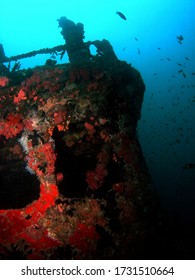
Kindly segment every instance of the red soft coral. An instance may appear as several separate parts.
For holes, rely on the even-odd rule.
[[[51,143],[47,143],[33,148],[29,151],[27,159],[28,161],[28,167],[32,170],[39,176],[47,175],[51,175],[54,174],[55,168],[55,166],[56,156]]]
[[[18,134],[23,130],[24,126],[22,122],[21,117],[19,114],[15,114],[9,113],[6,119],[7,120],[0,120],[0,135],[2,135],[6,137],[6,139],[8,139],[14,137]]]
[[[104,180],[107,175],[108,174],[107,169],[103,164],[97,164],[95,171],[87,171],[86,176],[86,181],[89,186],[92,190],[95,190],[103,186]]]
[[[99,235],[96,230],[95,226],[88,226],[82,223],[78,224],[76,229],[74,233],[70,236],[69,241],[71,245],[71,246],[75,247],[84,253],[85,253],[91,249],[93,242],[95,246],[95,244],[98,239],[99,239]]]

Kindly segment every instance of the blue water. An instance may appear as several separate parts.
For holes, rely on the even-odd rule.
[[[140,71],[146,86],[141,119],[138,126],[138,136],[156,189],[159,195],[163,208],[171,219],[178,218],[184,226],[195,227],[195,169],[184,170],[183,166],[188,163],[195,163],[195,75],[191,74],[195,72],[195,0],[114,0],[84,1],[76,0],[69,1],[61,0],[52,1],[44,0],[9,0],[1,1],[0,20],[0,40],[8,57],[47,47],[51,47],[64,44],[57,21],[62,15],[76,22],[83,22],[85,29],[85,40],[108,39],[112,45],[116,54],[120,60],[125,60]],[[49,55],[42,55],[20,61],[23,68],[44,64]],[[121,11],[126,17],[126,21],[118,16],[115,11]],[[58,60],[61,64],[69,61],[65,55],[62,61]],[[181,35],[184,37],[180,44],[176,37]]]

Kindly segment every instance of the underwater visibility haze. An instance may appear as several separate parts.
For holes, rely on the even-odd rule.
[[[195,233],[195,94],[195,6],[194,0],[115,0],[82,1],[78,0],[67,1],[63,0],[50,1],[44,0],[17,0],[19,1],[9,0],[1,2],[0,19],[0,42],[3,46],[7,57],[13,56],[44,48],[50,48],[64,44],[57,21],[62,15],[75,22],[82,22],[85,27],[85,41],[106,39],[110,42],[119,60],[126,61],[139,71],[146,87],[141,113],[141,118],[138,123],[137,133],[145,159],[163,210],[170,224],[178,230],[178,223],[181,227],[181,231],[187,235],[190,231]],[[46,54],[20,60],[22,69],[44,64],[47,59],[51,58],[51,54]],[[59,63],[68,63],[68,57],[66,53],[63,58],[52,56]],[[91,47],[91,52],[95,51]]]

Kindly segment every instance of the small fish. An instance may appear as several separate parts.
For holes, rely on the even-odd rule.
[[[177,72],[179,73],[183,72],[183,69],[182,69]]]
[[[181,41],[185,38],[181,35],[176,37],[178,38],[177,39]]]
[[[184,171],[185,170],[187,169],[191,169],[195,168],[195,164],[193,163],[189,163],[183,166]]]
[[[135,37],[133,38],[137,41],[139,40]]]
[[[187,57],[185,57],[186,60],[191,60]]]
[[[195,72],[192,72],[191,75],[195,75]]]
[[[181,34],[180,36],[176,36],[176,40],[177,39],[179,44],[182,44],[182,42],[184,39],[184,38]]]
[[[139,56],[140,54],[141,53],[139,48],[137,49],[138,51]]]
[[[185,79],[186,77],[186,76],[184,72],[182,72],[182,73],[184,77]]]
[[[124,47],[123,50],[124,52],[126,49],[126,47]]]
[[[161,48],[159,47],[156,49],[161,50]]]
[[[182,64],[181,63],[177,63],[177,65],[182,66]]]
[[[171,59],[169,58],[165,58],[169,61],[171,61]]]
[[[118,11],[115,13],[118,14],[123,20],[127,20],[126,16],[122,13]]]
[[[157,75],[156,71],[154,74],[153,72],[153,75]]]

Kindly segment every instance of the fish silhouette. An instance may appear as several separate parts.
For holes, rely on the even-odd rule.
[[[195,168],[195,164],[193,163],[187,163],[189,164],[185,164],[183,167],[184,170],[188,169],[192,169]]]
[[[118,11],[115,13],[118,14],[123,20],[127,20],[126,16],[122,13]]]
[[[182,44],[182,42],[184,39],[185,38],[181,35],[179,36],[177,36],[176,39],[177,39],[179,44]]]

